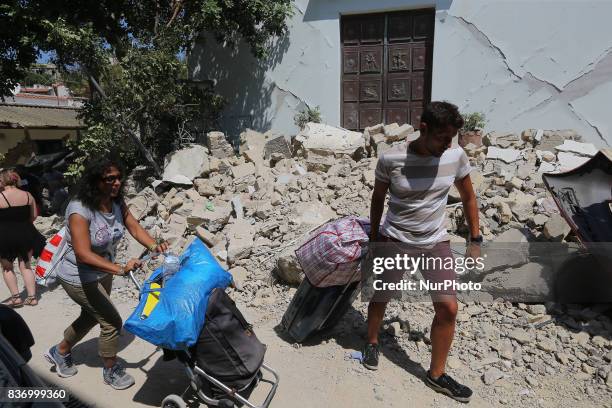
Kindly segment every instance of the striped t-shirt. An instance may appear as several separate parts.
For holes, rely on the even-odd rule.
[[[450,188],[456,180],[461,179],[470,173],[471,169],[467,156],[462,148],[458,147],[448,149],[439,157],[431,156],[425,157],[414,154],[407,149],[407,144],[400,144],[384,152],[379,158],[375,172],[376,179],[389,184],[389,198],[387,214],[380,231],[385,235],[413,245],[432,246],[449,238],[445,227],[447,198]]]

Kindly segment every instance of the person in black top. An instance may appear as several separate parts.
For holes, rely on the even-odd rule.
[[[35,277],[30,265],[30,261],[33,253],[39,255],[45,245],[45,239],[34,227],[33,222],[37,216],[36,204],[31,194],[19,189],[20,177],[14,170],[5,170],[0,173],[0,184],[3,188],[0,192],[0,264],[3,270],[3,278],[11,293],[11,297],[4,303],[8,306],[18,307],[24,304],[32,306],[37,304]],[[13,264],[18,257],[19,268],[23,277],[28,297],[23,301],[20,296]]]
[[[43,210],[43,189],[41,181],[38,177],[26,170],[26,167],[22,165],[17,165],[14,170],[17,173],[21,180],[17,187],[21,190],[30,193],[34,200],[36,204],[37,208],[37,215],[41,215]]]

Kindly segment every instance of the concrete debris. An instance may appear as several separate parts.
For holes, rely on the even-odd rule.
[[[150,214],[157,206],[159,202],[159,198],[152,188],[147,187],[140,192],[137,196],[127,202],[128,208],[134,217],[138,220],[142,220],[146,216]]]
[[[205,146],[197,145],[193,145],[171,153],[165,159],[164,170],[162,180],[170,183],[181,184],[189,184],[196,178],[205,176],[210,173],[210,164],[208,152]]]
[[[299,145],[298,149],[303,149],[307,158],[311,152],[323,156],[334,156],[338,157],[344,155],[352,157],[357,157],[365,152],[365,140],[361,133],[338,128],[324,124],[309,122],[293,140]]]
[[[546,238],[552,241],[562,241],[567,235],[571,231],[571,227],[570,227],[562,216],[558,214],[553,214],[551,218],[544,224],[543,233]]]
[[[491,160],[492,159],[496,159],[501,160],[506,163],[511,163],[515,162],[520,159],[521,155],[521,151],[511,148],[504,149],[495,147],[491,145],[487,150],[487,154],[486,158]]]
[[[581,155],[590,157],[594,156],[597,152],[596,148],[593,144],[576,142],[572,140],[564,140],[563,144],[555,147],[557,151],[565,152],[574,153]]]
[[[290,158],[292,155],[290,144],[288,140],[285,136],[279,136],[266,142],[264,149],[264,159],[269,160],[272,154],[276,154],[281,156],[283,158]]]
[[[133,188],[126,202],[134,215],[153,236],[165,238],[178,254],[191,239],[201,239],[224,268],[228,268],[238,289],[231,294],[238,304],[254,308],[254,315],[279,322],[294,293],[304,275],[294,252],[311,230],[342,215],[368,216],[378,154],[395,144],[404,144],[419,136],[409,125],[375,125],[360,133],[311,123],[291,146],[283,136],[247,130],[240,135],[240,153],[237,157],[221,132],[209,132],[207,148],[195,145],[168,157],[167,176],[153,188]],[[457,333],[447,365],[462,378],[472,378],[471,384],[488,406],[523,404],[560,374],[579,384],[580,394],[586,407],[606,398],[612,387],[612,320],[607,309],[568,304],[541,303],[553,296],[555,266],[541,264],[530,252],[528,242],[576,241],[543,184],[542,173],[568,168],[568,160],[583,162],[592,150],[579,143],[576,132],[529,129],[519,134],[494,132],[485,135],[483,147],[468,143],[464,147],[473,168],[471,178],[477,196],[481,227],[485,240],[482,250],[487,257],[484,270],[469,278],[482,284],[482,291],[491,297],[481,301],[459,302]],[[381,334],[381,348],[392,353],[398,343],[414,361],[429,361],[432,306],[418,302],[389,302],[386,314],[390,319]],[[453,250],[464,251],[468,231],[458,193],[453,187],[446,210]],[[368,305],[357,300],[338,326],[338,334],[363,328]],[[143,247],[128,236],[121,243],[119,262],[142,255]],[[38,218],[35,225],[48,237],[63,225],[62,217]]]
[[[207,133],[207,146],[212,156],[220,159],[234,157],[235,153],[233,148],[227,140],[225,136],[222,132],[215,131]]]
[[[561,172],[572,170],[580,166],[590,159],[588,157],[580,156],[572,153],[562,152],[557,153],[559,168]]]

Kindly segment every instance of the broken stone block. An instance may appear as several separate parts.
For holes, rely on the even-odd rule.
[[[544,225],[543,233],[546,238],[552,241],[562,241],[567,235],[571,231],[571,227],[570,227],[562,216],[558,214],[553,214],[550,218]]]
[[[550,218],[543,214],[536,214],[531,220],[532,225],[537,226],[543,226],[548,220]]]
[[[308,156],[305,160],[305,164],[308,171],[314,172],[318,171],[323,172],[327,172],[332,165],[337,161],[333,156],[326,155],[328,156],[319,155],[313,152],[309,152]]]
[[[198,203],[198,205],[195,205],[191,214],[187,219],[188,224],[193,228],[201,225],[213,233],[220,231],[228,222],[230,218],[232,209],[226,202],[225,205],[214,205],[212,210],[208,209],[206,205],[202,205],[202,203]]]
[[[235,179],[239,179],[248,176],[252,175],[254,176],[256,171],[255,166],[253,163],[246,163],[238,166],[232,167],[231,172],[232,170],[232,175]]]
[[[517,177],[512,177],[511,180],[506,183],[507,188],[511,189],[509,190],[515,189],[519,189],[519,190],[523,187],[524,181]]]
[[[265,143],[264,150],[264,159],[269,160],[273,154],[279,155],[283,158],[291,158],[292,154],[290,144],[285,136],[279,136],[275,138],[270,140]]]
[[[565,135],[559,132],[553,131],[543,131],[541,138],[537,144],[537,149],[544,151],[549,151],[555,153],[555,147],[561,145],[566,139]]]
[[[159,196],[151,188],[147,187],[140,192],[137,196],[130,200],[127,204],[128,208],[134,217],[138,220],[142,220],[146,216],[152,212],[157,206],[159,202]]]
[[[296,285],[301,283],[304,277],[304,273],[295,254],[295,247],[290,247],[282,252],[277,259],[276,268],[276,274],[280,280],[288,284]]]
[[[234,157],[235,153],[233,148],[230,143],[226,140],[225,136],[222,132],[212,131],[207,134],[207,146],[210,151],[211,155],[215,157],[220,159]]]
[[[190,184],[193,179],[207,175],[210,171],[210,166],[207,149],[203,146],[199,145],[193,145],[171,153],[166,156],[162,180],[167,182],[179,184]]]
[[[211,179],[195,179],[194,182],[195,187],[199,195],[206,197],[216,196],[221,192],[216,188]]]
[[[301,202],[292,207],[290,219],[292,223],[298,226],[318,226],[337,217],[336,212],[317,200],[316,202],[305,203]]]
[[[409,124],[405,124],[401,126],[397,126],[397,124],[392,124],[396,126],[388,125],[384,127],[384,131],[386,138],[386,142],[393,142],[403,140],[407,138],[410,134],[414,132],[414,128]]]
[[[488,146],[498,146],[502,148],[507,148],[521,141],[520,136],[510,132],[500,132],[494,131],[487,134],[483,139],[484,144]]]
[[[200,226],[197,226],[195,232],[196,230],[196,236],[204,242],[208,247],[212,247],[216,245],[217,241],[215,234],[212,233],[206,229]]]
[[[243,259],[247,257],[251,254],[255,232],[254,228],[248,221],[240,220],[235,223],[228,226],[226,234],[226,238],[228,243],[227,248],[227,260],[230,265],[234,264],[237,260]]]
[[[368,127],[364,129],[364,133],[371,135],[378,133],[383,133],[384,131],[384,124],[381,123],[376,125]]]
[[[495,205],[498,211],[498,216],[500,223],[505,224],[509,223],[512,219],[512,211],[509,205],[505,202],[499,202]]]
[[[324,124],[309,122],[305,126],[294,139],[306,153],[306,157],[310,157],[310,153],[326,156],[332,155],[333,156],[345,155],[353,157],[365,151],[365,141],[361,133],[338,128]]]
[[[242,291],[245,283],[247,282],[249,274],[246,268],[239,266],[235,266],[228,271],[232,275],[232,279],[235,285],[238,290]]]
[[[235,213],[238,220],[242,220],[244,216],[244,208],[241,201],[239,196],[236,196],[231,199],[231,203]]]
[[[517,218],[520,222],[526,222],[529,218],[533,217],[533,206],[537,198],[529,194],[526,194],[519,190],[514,190],[508,197],[509,202],[509,206],[512,212]]]
[[[497,159],[502,161],[506,163],[512,163],[520,159],[521,155],[521,151],[511,148],[503,149],[491,146],[487,149],[487,154],[486,159]]]
[[[178,214],[171,214],[166,224],[166,231],[165,238],[167,242],[171,245],[178,243],[183,236],[187,228],[187,222],[185,217]]]

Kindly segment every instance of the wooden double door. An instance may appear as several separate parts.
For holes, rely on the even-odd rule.
[[[382,123],[409,123],[418,128],[423,107],[431,100],[431,81],[434,29],[434,9],[351,16],[342,16],[341,21],[342,63],[342,123],[344,128],[355,130],[362,130],[366,127]]]

